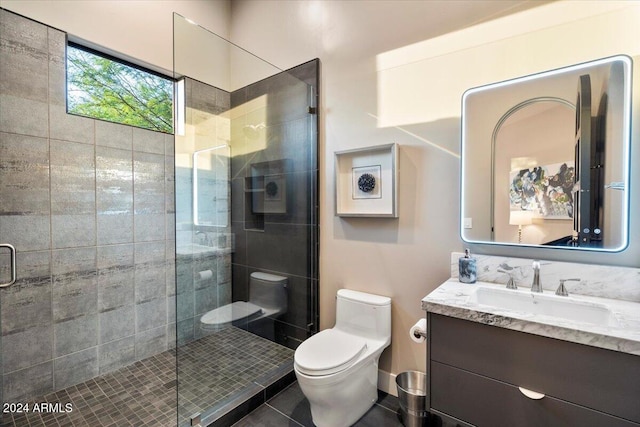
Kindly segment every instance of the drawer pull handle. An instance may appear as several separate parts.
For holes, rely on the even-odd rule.
[[[519,387],[520,392],[526,396],[531,399],[538,400],[542,399],[546,395],[544,394],[533,391],[527,389],[522,387]]]

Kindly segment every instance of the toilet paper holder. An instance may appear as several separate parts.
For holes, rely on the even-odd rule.
[[[409,333],[411,340],[417,343],[423,343],[427,338],[427,324],[425,318],[422,318],[417,322],[410,328]]]
[[[427,335],[425,331],[419,330],[414,330],[413,333],[414,337],[419,339],[420,338],[427,338]]]

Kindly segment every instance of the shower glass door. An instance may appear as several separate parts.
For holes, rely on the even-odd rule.
[[[316,112],[318,61],[311,61],[287,71],[283,71],[177,14],[174,18],[174,73],[179,82],[175,149],[176,205],[176,346],[178,381],[178,426],[208,423],[253,409],[247,402],[256,403],[276,387],[293,381],[292,361],[294,349],[317,329],[317,207],[317,117]],[[287,279],[284,284],[255,286],[255,273],[265,273]]]

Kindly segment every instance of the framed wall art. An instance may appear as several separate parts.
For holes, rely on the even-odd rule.
[[[343,217],[387,217],[398,218],[397,199],[397,176],[398,166],[397,143],[389,144],[335,152],[335,171],[336,215]]]

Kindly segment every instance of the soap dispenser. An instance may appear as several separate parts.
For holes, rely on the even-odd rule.
[[[476,259],[470,256],[470,252],[469,249],[465,249],[465,253],[464,257],[459,257],[459,281],[463,283],[475,283],[477,278],[477,270]]]

